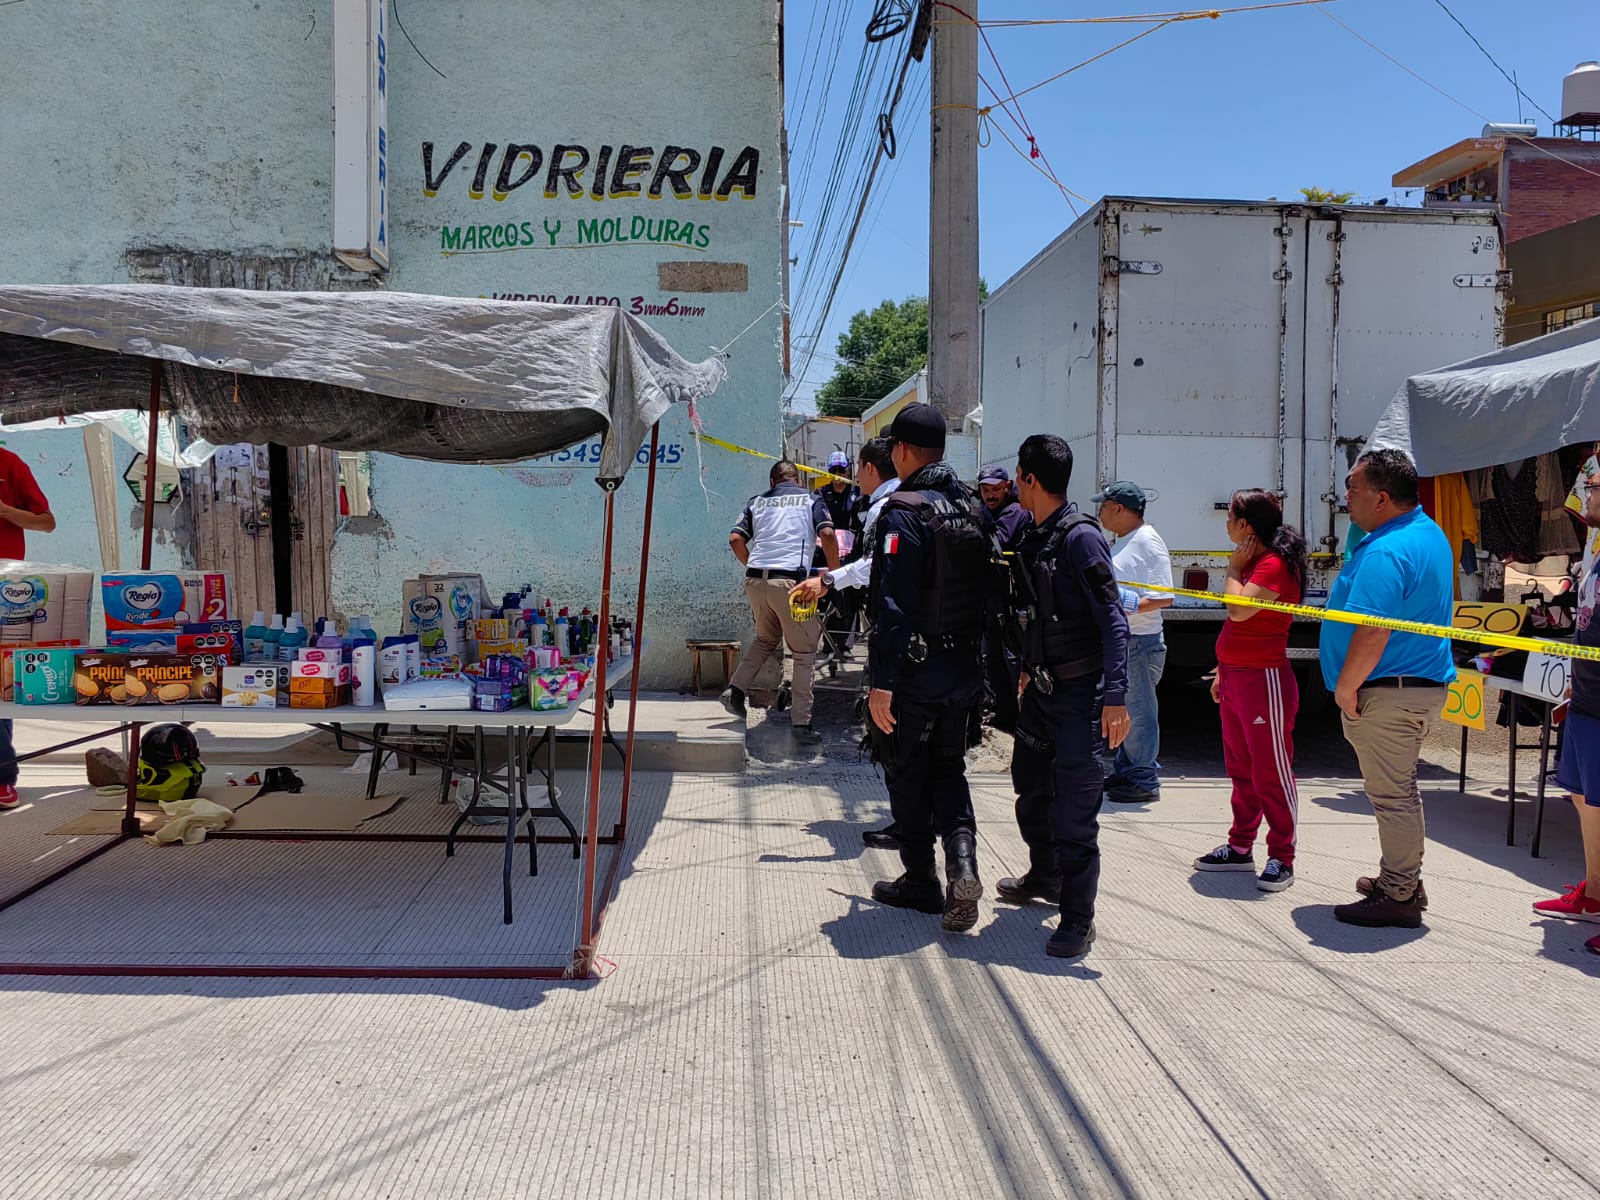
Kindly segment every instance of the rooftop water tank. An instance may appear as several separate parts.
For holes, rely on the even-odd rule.
[[[1591,126],[1600,124],[1600,62],[1588,61],[1579,64],[1563,79],[1561,124]]]
[[[1484,138],[1533,138],[1538,136],[1538,126],[1533,122],[1523,123],[1493,122],[1484,125],[1480,136]]]

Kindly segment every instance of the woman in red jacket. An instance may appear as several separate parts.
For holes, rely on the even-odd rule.
[[[1264,817],[1267,824],[1267,861],[1256,882],[1260,891],[1279,892],[1293,885],[1298,800],[1293,769],[1293,729],[1298,707],[1298,687],[1286,654],[1291,616],[1242,605],[1230,605],[1216,648],[1218,667],[1211,694],[1220,705],[1225,765],[1232,784],[1233,823],[1226,843],[1194,861],[1197,871],[1256,871],[1252,848]],[[1266,490],[1248,489],[1232,494],[1226,529],[1236,548],[1227,566],[1227,594],[1293,604],[1301,601],[1306,569],[1307,545],[1299,532],[1284,523],[1281,497]]]

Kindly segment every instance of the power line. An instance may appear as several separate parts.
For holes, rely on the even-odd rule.
[[[858,205],[839,257],[838,266],[817,319],[813,324],[819,335],[825,327],[849,260],[851,250],[862,223],[872,191],[872,185],[888,149],[888,140],[880,136],[875,153],[865,174]],[[908,32],[907,45],[886,114],[890,122],[902,96],[906,77],[913,59],[913,46]],[[815,341],[797,378],[803,380],[815,355],[816,347]]]
[[[1450,9],[1442,0],[1435,0],[1435,2],[1465,34],[1499,72],[1513,87],[1516,93],[1521,97],[1527,99],[1529,103],[1554,124],[1556,120],[1524,91],[1513,76],[1506,71],[1479,40]]]
[[[1443,97],[1486,123],[1492,123],[1491,119],[1418,73],[1325,9],[1319,9],[1323,15],[1396,66]],[[1537,141],[1519,134],[1511,134],[1508,139],[1523,142],[1534,150],[1583,173],[1600,178],[1600,172],[1557,154]]]

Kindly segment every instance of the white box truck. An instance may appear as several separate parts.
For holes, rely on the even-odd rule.
[[[982,459],[1011,465],[1023,437],[1044,431],[1066,437],[1076,455],[1070,497],[1081,506],[1104,483],[1127,478],[1159,493],[1147,514],[1172,551],[1175,584],[1197,590],[1222,591],[1230,546],[1224,531],[1225,505],[1235,488],[1264,486],[1284,493],[1286,517],[1304,531],[1314,556],[1305,602],[1321,604],[1343,559],[1348,522],[1343,505],[1345,475],[1384,408],[1405,378],[1500,346],[1508,281],[1498,221],[1491,211],[1106,197],[997,290],[982,307]],[[1219,604],[1183,600],[1167,611],[1168,675],[1175,681],[1208,671],[1223,613]],[[1306,682],[1315,679],[1316,622],[1297,622],[1290,644]]]

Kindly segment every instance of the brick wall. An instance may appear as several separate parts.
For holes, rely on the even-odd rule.
[[[1588,143],[1562,139],[1539,139],[1539,145],[1561,157],[1557,159],[1528,144],[1510,144],[1505,151],[1505,189],[1502,195],[1506,240],[1511,243],[1600,213],[1600,143]]]

